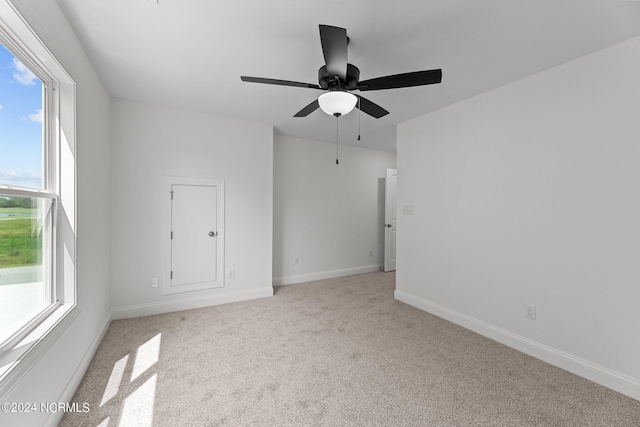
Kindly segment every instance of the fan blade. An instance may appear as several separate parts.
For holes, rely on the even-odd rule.
[[[319,25],[321,43],[327,70],[331,76],[339,76],[341,80],[346,80],[347,64],[347,50],[348,40],[346,30],[342,28],[324,25]]]
[[[369,100],[361,96],[356,95],[359,100],[355,107],[358,108],[362,111],[377,119],[389,114],[389,112],[383,108]]]
[[[248,82],[259,83],[277,85],[299,87],[317,89],[322,89],[320,86],[313,84],[285,80],[272,79],[253,77],[241,76],[241,81]]]
[[[319,104],[317,99],[316,99],[293,116],[296,117],[305,117],[307,116],[314,111],[319,108]]]
[[[356,89],[362,91],[400,88],[441,83],[442,77],[442,69],[437,69],[435,70],[420,71],[380,77],[359,82]]]

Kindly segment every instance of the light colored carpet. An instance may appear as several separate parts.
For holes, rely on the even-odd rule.
[[[640,426],[640,402],[528,356],[434,316],[394,300],[395,277],[394,273],[372,273],[276,288],[275,297],[232,304],[113,322],[72,401],[91,404],[89,414],[66,413],[62,426],[283,426]]]

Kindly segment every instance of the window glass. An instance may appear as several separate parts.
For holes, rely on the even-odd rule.
[[[51,270],[53,255],[51,246],[54,196],[46,193],[45,170],[43,160],[45,156],[43,130],[43,82],[0,43],[0,348],[28,331],[32,323],[37,321],[52,304],[55,298]]]
[[[52,303],[52,294],[47,277],[49,273],[47,259],[50,255],[51,206],[52,198],[0,197],[0,344],[19,331]]]
[[[5,47],[0,44],[0,185],[25,187],[44,188],[43,168],[43,83],[20,61],[11,54]]]

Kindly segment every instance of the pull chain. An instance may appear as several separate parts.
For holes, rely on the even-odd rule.
[[[338,155],[338,151],[339,131],[339,118],[340,114],[336,113],[338,114],[335,114],[336,120],[336,162],[337,166],[339,164]]]
[[[360,141],[361,139],[361,128],[360,124],[361,114],[361,97],[358,97],[358,111],[359,109],[358,118],[358,135],[357,140]]]

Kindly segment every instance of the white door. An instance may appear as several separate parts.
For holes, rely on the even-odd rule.
[[[386,169],[385,190],[385,238],[384,269],[385,272],[396,270],[396,233],[397,211],[396,195],[397,181],[397,170],[393,169]]]
[[[187,182],[170,182],[170,245],[168,286],[164,287],[165,293],[174,293],[212,288],[223,286],[224,282],[223,265],[223,245],[222,198],[223,188],[221,183],[210,184],[202,183],[195,184]]]

